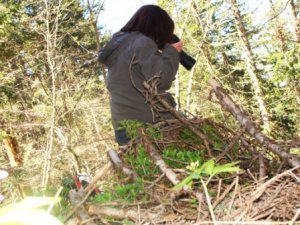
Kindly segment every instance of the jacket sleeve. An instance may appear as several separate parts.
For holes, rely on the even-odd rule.
[[[137,63],[140,68],[142,74],[147,81],[155,75],[161,75],[160,83],[158,85],[158,90],[166,90],[170,88],[173,80],[175,79],[175,76],[178,69],[179,61],[179,55],[176,49],[170,45],[166,45],[164,49],[160,52],[157,47],[154,41],[147,37],[136,39],[136,43],[134,45],[134,53],[136,57]]]

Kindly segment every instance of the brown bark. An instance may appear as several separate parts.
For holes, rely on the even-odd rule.
[[[292,17],[294,28],[296,35],[297,42],[300,43],[300,20],[298,17],[297,19],[297,14],[296,7],[294,1],[295,0],[290,0],[289,3],[291,10]]]
[[[269,114],[267,110],[267,108],[263,99],[263,93],[261,89],[260,84],[258,77],[258,72],[255,61],[253,52],[251,47],[250,44],[247,32],[244,26],[242,17],[236,0],[230,0],[231,6],[233,11],[235,23],[237,28],[239,37],[240,37],[241,43],[244,49],[247,66],[247,70],[249,74],[252,84],[255,96],[260,112],[263,123],[264,124],[266,129],[269,130],[270,128],[269,118]]]
[[[120,209],[109,207],[102,206],[98,205],[90,205],[88,211],[91,215],[95,215],[107,217],[110,217],[114,219],[120,220],[129,219],[134,221],[138,221],[139,217],[139,213],[134,210]]]
[[[274,4],[272,0],[269,0],[270,4],[272,18],[274,18],[275,33],[277,39],[280,45],[282,52],[285,52],[287,49],[286,40],[286,36],[283,23],[278,19],[275,19],[278,16],[277,11]]]
[[[283,160],[286,160],[288,164],[292,167],[298,166],[300,165],[300,161],[297,157],[290,154],[282,149],[279,145],[275,143],[275,141],[264,134],[258,129],[256,125],[244,111],[236,104],[235,104],[231,98],[215,79],[210,79],[209,83],[213,89],[219,101],[223,108],[230,112],[241,124],[241,125],[245,127],[246,131],[252,136],[261,144],[278,156]]]
[[[9,136],[4,139],[3,140],[3,146],[6,151],[11,167],[17,167],[22,166],[23,162],[19,147],[17,142],[15,138],[10,136]]]

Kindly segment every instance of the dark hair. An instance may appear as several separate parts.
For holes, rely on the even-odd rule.
[[[167,12],[158,6],[154,5],[144,5],[138,10],[121,30],[121,31],[126,32],[138,31],[142,33],[155,41],[159,49],[162,49],[166,43],[170,43],[172,41],[172,37],[174,30],[174,22],[170,17]]]

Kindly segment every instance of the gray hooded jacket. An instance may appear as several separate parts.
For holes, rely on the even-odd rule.
[[[162,51],[159,51],[155,42],[151,39],[139,32],[117,32],[107,44],[99,53],[99,61],[105,64],[108,69],[108,75],[106,85],[110,93],[110,103],[113,126],[116,130],[119,126],[119,122],[126,119],[135,119],[147,123],[153,123],[159,121],[152,113],[150,106],[146,102],[145,97],[133,86],[132,79],[137,88],[144,89],[142,83],[150,79],[155,75],[160,74],[161,78],[157,88],[159,93],[166,93],[167,100],[174,106],[174,101],[171,95],[165,92],[171,87],[172,82],[175,78],[179,63],[179,55],[176,49],[170,45],[166,45]],[[165,118],[174,118],[168,113],[160,113],[160,117]],[[131,71],[132,81],[129,70],[131,67]],[[131,63],[134,56],[135,62]]]

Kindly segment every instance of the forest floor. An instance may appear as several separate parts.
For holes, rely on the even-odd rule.
[[[127,129],[136,137],[127,145],[122,147],[117,151],[110,150],[108,155],[111,161],[96,174],[95,179],[106,180],[100,183],[100,192],[84,203],[92,220],[85,219],[85,224],[241,224],[300,224],[300,166],[291,168],[288,164],[266,149],[258,145],[252,137],[244,133],[244,129],[230,130],[223,124],[216,124],[209,120],[195,119],[188,121],[202,133],[202,140],[196,134],[177,121],[157,127],[138,129],[136,124],[127,124]],[[71,225],[78,224],[78,220],[70,220],[67,224]],[[76,216],[81,217],[80,213]]]

